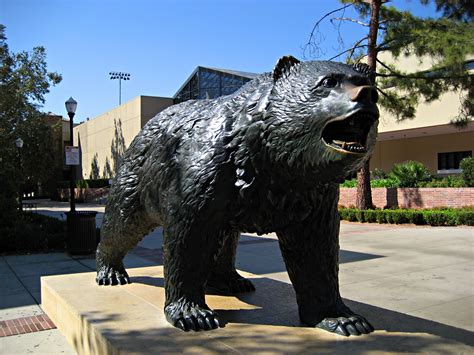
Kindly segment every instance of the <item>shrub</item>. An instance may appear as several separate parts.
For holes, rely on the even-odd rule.
[[[88,188],[89,186],[87,180],[77,180],[76,183],[76,187],[79,188]]]
[[[108,179],[93,179],[91,180],[87,180],[88,184],[90,188],[96,188],[109,187],[110,185],[110,180]]]
[[[353,188],[357,187],[357,180],[355,179],[349,179],[351,180],[346,180],[339,186],[346,188]]]
[[[463,210],[458,213],[456,217],[456,224],[459,225],[463,225],[474,226],[474,213],[472,212]]]
[[[417,185],[418,187],[435,188],[460,187],[466,187],[466,184],[464,180],[459,176],[446,176],[448,177],[440,178],[433,178],[433,179],[429,181],[419,182]]]
[[[394,188],[399,187],[400,183],[400,182],[397,177],[391,176],[384,179],[372,180],[371,183],[371,187],[374,188]]]
[[[398,187],[399,185],[399,180],[395,177],[391,176],[386,178],[381,179],[371,180],[371,187],[374,188],[391,188]],[[350,180],[346,180],[339,186],[346,188],[353,188],[357,187],[357,181],[356,179],[352,179]]]
[[[377,223],[387,223],[385,211],[381,210],[376,210],[375,215],[375,219]]]
[[[65,250],[66,223],[55,218],[33,213],[24,213],[14,224],[7,226],[0,226],[0,250],[7,252],[30,252],[56,250]]]
[[[369,223],[373,223],[376,222],[376,216],[377,210],[366,210],[364,211],[365,221]]]
[[[442,210],[438,209],[422,210],[398,209],[378,210],[380,209],[360,211],[354,208],[341,208],[339,212],[342,220],[364,222],[370,222],[398,224],[409,223],[420,225],[426,224],[436,226],[474,225],[474,208],[464,208],[458,209],[450,208]]]
[[[377,180],[384,179],[388,177],[386,173],[382,170],[382,169],[376,168],[372,171],[371,172],[371,177],[372,179]]]
[[[474,158],[472,157],[467,157],[463,159],[462,159],[460,163],[460,167],[462,170],[461,176],[467,186],[472,187],[474,187]]]
[[[400,187],[416,187],[418,183],[424,181],[428,181],[431,177],[428,170],[422,163],[415,161],[407,161],[400,164],[395,164],[391,171],[389,175],[390,177],[398,179]]]

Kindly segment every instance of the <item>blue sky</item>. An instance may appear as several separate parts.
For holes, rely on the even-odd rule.
[[[172,96],[184,81],[198,65],[259,73],[271,70],[279,57],[288,53],[303,59],[303,47],[316,20],[326,13],[342,5],[336,0],[0,0],[0,22],[6,26],[7,42],[11,51],[31,50],[34,46],[45,46],[47,53],[48,70],[60,73],[64,81],[51,89],[42,110],[66,116],[64,103],[71,95],[79,102],[75,121],[92,118],[115,107],[118,103],[118,81],[109,79],[109,71],[123,71],[131,74],[131,81],[122,82],[122,103],[139,95]],[[325,54],[317,59],[327,59],[342,51],[337,42],[337,30],[326,20],[320,29],[325,37],[324,46]],[[409,10],[419,15],[434,15],[433,8],[421,6],[418,0],[400,0],[391,2],[398,7]],[[364,36],[366,30],[358,25],[348,24],[340,28],[347,47]],[[343,15],[355,17],[350,10]]]

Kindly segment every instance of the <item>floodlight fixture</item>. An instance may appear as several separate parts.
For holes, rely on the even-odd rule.
[[[121,81],[124,80],[130,80],[130,75],[129,73],[119,72],[109,72],[110,78],[110,80],[114,80],[118,79],[119,81],[119,105],[121,105]]]

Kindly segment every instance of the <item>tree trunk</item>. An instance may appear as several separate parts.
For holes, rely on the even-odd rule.
[[[377,41],[377,37],[379,25],[379,17],[382,0],[371,0],[371,16],[369,28],[368,45],[368,52],[367,63],[374,73],[376,70],[377,48],[376,49]],[[366,162],[357,175],[357,191],[356,206],[358,209],[365,210],[373,207],[370,183],[370,177],[369,162]]]
[[[373,207],[371,189],[370,182],[370,178],[369,161],[367,161],[357,174],[357,185],[356,208],[363,210],[369,209]]]

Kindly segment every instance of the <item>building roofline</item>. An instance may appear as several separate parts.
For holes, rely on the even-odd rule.
[[[184,82],[175,93],[173,97],[174,100],[177,96],[186,85],[190,82],[193,77],[200,69],[204,69],[223,73],[236,76],[244,77],[249,79],[253,79],[260,75],[260,74],[248,72],[238,71],[234,70],[217,68],[201,66],[197,66]]]
[[[178,93],[189,83],[192,78],[199,70],[200,66],[197,66],[184,82],[175,93],[172,98],[175,99]]]
[[[420,127],[407,129],[395,130],[383,132],[379,132],[377,139],[379,141],[386,141],[403,139],[414,138],[426,137],[447,134],[452,134],[459,133],[470,132],[474,131],[474,121],[472,121],[467,124],[467,127],[463,128],[459,128],[454,125],[450,123],[431,126]]]

